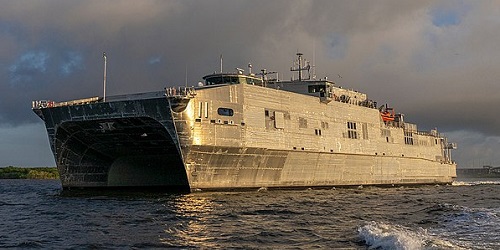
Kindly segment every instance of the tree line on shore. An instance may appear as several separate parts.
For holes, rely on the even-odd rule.
[[[0,167],[0,179],[59,179],[59,174],[56,167],[42,167],[28,168],[20,167],[9,166],[5,167]]]

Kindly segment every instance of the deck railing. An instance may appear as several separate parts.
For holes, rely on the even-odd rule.
[[[191,98],[195,96],[196,94],[195,88],[193,87],[167,87],[169,88],[165,88],[165,96],[168,97],[186,97]]]

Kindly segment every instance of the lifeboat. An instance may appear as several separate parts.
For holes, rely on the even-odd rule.
[[[391,113],[387,111],[385,111],[381,113],[381,116],[384,122],[389,121],[394,121],[395,119],[395,118],[394,114]]]
[[[384,106],[382,106],[379,108],[382,119],[384,122],[391,121],[395,121],[395,113],[393,108],[391,108],[387,107],[387,103],[384,108]]]

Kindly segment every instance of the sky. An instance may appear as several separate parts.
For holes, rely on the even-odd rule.
[[[317,77],[328,77],[341,86],[367,93],[369,98],[392,107],[404,114],[406,122],[417,123],[419,130],[426,131],[436,128],[460,147],[451,154],[460,167],[481,167],[485,165],[500,165],[500,116],[494,108],[500,107],[500,69],[500,1],[447,1],[379,0],[375,1],[299,0],[84,0],[0,0],[0,128],[0,166],[55,166],[43,123],[31,110],[31,100],[49,100],[62,101],[102,95],[103,65],[103,51],[107,56],[107,96],[161,90],[167,86],[196,85],[204,75],[220,70],[220,55],[223,55],[225,72],[237,67],[244,68],[251,62],[254,70],[265,69],[279,72],[282,79],[291,79],[289,69],[298,51],[314,64]]]

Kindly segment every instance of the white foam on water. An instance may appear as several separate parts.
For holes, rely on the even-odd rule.
[[[387,223],[371,221],[358,229],[359,236],[362,238],[369,247],[369,249],[423,249],[424,242],[423,238],[419,234],[403,228],[403,227],[396,225],[392,225]]]
[[[444,214],[442,220],[444,221],[439,225],[442,226],[431,231],[435,233],[447,238],[454,239],[462,245],[466,245],[465,242],[474,242],[474,249],[496,249],[500,248],[500,243],[496,240],[492,239],[498,239],[497,233],[500,225],[500,208],[472,208],[449,204],[442,204],[443,207],[450,209],[448,213]]]
[[[500,185],[500,181],[487,181],[481,180],[479,181],[455,181],[451,184],[454,186],[468,186],[485,185]]]
[[[368,247],[368,249],[387,249],[408,250],[431,249],[460,249],[462,248],[444,239],[428,234],[427,231],[421,228],[411,229],[395,224],[371,221],[365,225],[358,228],[358,234]]]

